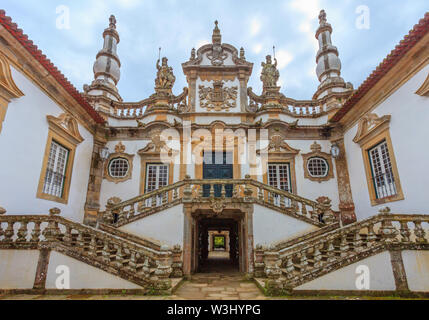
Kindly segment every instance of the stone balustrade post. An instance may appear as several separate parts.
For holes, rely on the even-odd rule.
[[[264,271],[268,279],[266,281],[266,286],[268,294],[275,295],[279,294],[283,287],[281,279],[280,279],[282,272],[280,268],[281,262],[279,251],[275,251],[275,247],[271,246],[264,252],[263,260],[265,265]]]
[[[154,273],[156,277],[156,285],[157,289],[165,290],[171,288],[171,281],[169,278],[172,272],[172,253],[167,245],[162,245],[160,249],[160,253],[158,254],[157,263],[157,267]]]
[[[252,188],[250,184],[251,178],[252,177],[248,174],[245,175],[246,182],[244,190],[244,201],[247,202],[251,202],[252,200],[253,189]]]
[[[380,208],[379,212],[382,216],[380,231],[380,233],[386,243],[391,243],[395,241],[398,233],[398,231],[393,225],[391,219],[389,219],[390,208],[389,207],[385,207],[381,209]]]
[[[60,209],[55,207],[50,209],[49,212],[50,220],[49,218],[48,226],[44,229],[42,234],[45,238],[45,241],[55,241],[57,240],[57,236],[60,234],[60,230],[58,226],[58,223],[53,219],[55,215],[59,215],[61,211]]]
[[[183,268],[182,255],[182,250],[180,245],[176,245],[173,247],[172,254],[172,263],[171,268],[172,266],[172,272],[171,276],[173,277],[177,277],[179,278],[183,276],[183,271],[182,266]]]
[[[183,192],[183,202],[187,203],[192,202],[192,190],[191,185],[189,179],[190,181],[190,176],[188,175],[186,175],[184,180],[185,182],[185,184]],[[201,191],[202,190],[202,186],[199,187],[201,187]],[[201,192],[202,195],[202,191]]]
[[[256,244],[255,255],[255,266],[254,276],[258,278],[261,278],[266,276],[265,271],[264,257],[264,253],[265,249],[262,245],[258,244],[257,246]]]

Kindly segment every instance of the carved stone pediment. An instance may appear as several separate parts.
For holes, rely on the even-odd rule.
[[[262,151],[266,152],[271,155],[286,155],[293,156],[297,155],[300,151],[299,149],[295,149],[291,147],[284,141],[284,137],[280,134],[276,134],[271,136],[270,141],[266,149],[256,151],[258,154]]]
[[[391,116],[389,115],[385,115],[379,118],[375,113],[371,113],[366,115],[359,121],[357,133],[353,140],[355,143],[362,144],[373,136],[376,135],[385,129],[389,127]]]
[[[237,94],[238,86],[228,87],[224,87],[222,81],[213,81],[213,88],[199,85],[199,94],[200,106],[203,108],[207,108],[208,112],[214,109],[216,111],[226,110],[227,111],[231,108],[235,108],[236,106]]]
[[[166,143],[162,138],[161,135],[162,135],[162,131],[159,127],[150,131],[151,141],[143,148],[138,151],[139,156],[145,156],[143,155],[150,156],[159,156],[160,154],[165,152],[169,156],[175,156],[180,152],[178,151],[168,147]]]
[[[78,123],[76,119],[66,113],[62,113],[57,117],[50,115],[47,116],[47,120],[51,129],[58,134],[72,143],[76,145],[80,143],[84,140],[80,134],[78,128]]]

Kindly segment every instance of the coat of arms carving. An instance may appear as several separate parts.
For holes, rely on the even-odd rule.
[[[236,106],[237,92],[238,88],[237,86],[229,87],[223,87],[223,81],[215,81],[213,84],[213,88],[199,85],[199,94],[200,106],[207,109],[209,111],[213,110],[218,111],[224,110],[229,111],[229,108],[233,108]]]

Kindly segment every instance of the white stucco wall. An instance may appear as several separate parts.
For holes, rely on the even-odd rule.
[[[391,114],[390,133],[402,188],[405,200],[386,203],[394,213],[420,213],[425,214],[429,213],[427,206],[427,186],[429,182],[429,174],[422,164],[429,163],[429,153],[426,148],[427,144],[429,115],[429,98],[420,96],[415,93],[425,80],[429,72],[429,64],[404,84],[376,108],[373,112],[380,116]],[[386,205],[371,206],[361,149],[359,145],[352,141],[357,132],[357,123],[351,129],[347,131],[344,138],[353,198],[355,205],[358,220],[366,218],[377,213],[379,208]]]
[[[408,286],[411,291],[420,291],[429,292],[429,252],[427,251],[406,250],[402,252],[403,263],[407,277]]]
[[[369,268],[370,281],[368,290],[395,290],[396,288],[389,252],[387,251],[367,258],[330,273],[295,288],[295,290],[358,290],[356,283],[357,278],[362,274],[362,271],[357,270],[357,267],[363,265]]]
[[[33,288],[39,256],[39,250],[0,250],[0,289],[29,289]]]
[[[119,229],[126,232],[149,239],[153,239],[170,246],[178,244],[182,246],[183,242],[184,214],[183,216],[183,205],[179,204],[170,208],[143,218],[121,227]]]
[[[254,244],[270,245],[276,242],[287,240],[306,233],[317,230],[319,228],[315,226],[294,218],[271,209],[256,204],[254,205],[253,222],[253,228]]]
[[[66,266],[69,268],[70,282],[70,289],[141,289],[141,287],[133,283],[120,278],[104,271],[62,254],[54,251],[53,250],[50,254],[46,283],[46,289],[57,289],[56,282],[57,278],[64,275],[62,269],[59,269],[57,274],[56,270],[58,266]]]
[[[7,214],[47,214],[50,208],[57,207],[62,210],[62,216],[79,222],[83,221],[85,203],[93,144],[92,134],[79,124],[79,131],[84,141],[77,146],[73,167],[69,196],[67,205],[56,202],[36,198],[37,191],[48,134],[49,127],[46,117],[48,115],[58,116],[63,112],[61,108],[34,84],[23,75],[12,67],[12,75],[15,82],[25,96],[18,99],[13,99],[9,105],[0,135],[0,148],[1,152],[0,163],[0,204],[7,210]]]

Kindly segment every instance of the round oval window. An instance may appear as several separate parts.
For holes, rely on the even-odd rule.
[[[123,158],[115,158],[110,161],[109,166],[109,175],[114,178],[121,178],[126,176],[128,172],[129,168],[129,164],[127,159]]]
[[[309,159],[307,163],[307,167],[309,174],[313,177],[326,177],[328,173],[329,167],[327,162],[325,159],[318,157],[314,157]]]

